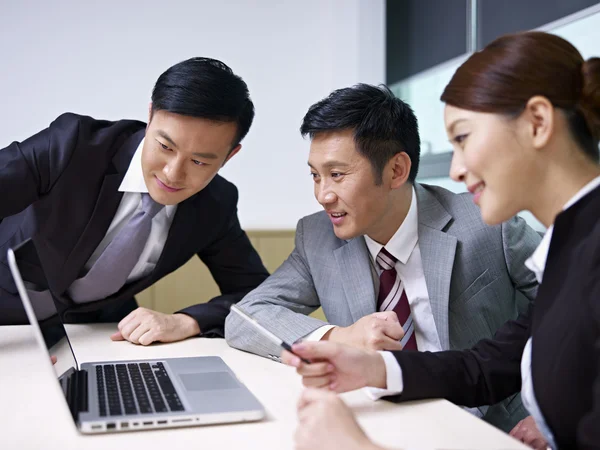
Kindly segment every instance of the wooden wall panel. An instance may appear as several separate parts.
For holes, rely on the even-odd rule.
[[[206,302],[219,294],[219,290],[208,269],[198,258],[194,257],[185,265],[136,296],[139,305],[165,313],[170,313],[194,304]],[[255,230],[247,232],[249,238],[270,273],[276,270],[290,254],[294,247],[294,240],[295,232],[291,230]],[[324,321],[321,308],[311,315]]]

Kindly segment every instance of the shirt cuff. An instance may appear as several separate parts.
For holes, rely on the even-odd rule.
[[[391,352],[387,351],[380,351],[378,352],[384,360],[386,371],[386,380],[387,388],[383,389],[371,387],[364,388],[365,392],[370,399],[377,400],[380,398],[387,396],[400,394],[403,390],[403,381],[401,368],[398,362]]]
[[[336,327],[332,325],[326,325],[317,329],[304,337],[302,340],[307,341],[320,341],[327,332],[332,329]]]

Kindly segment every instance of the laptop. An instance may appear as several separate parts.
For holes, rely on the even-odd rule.
[[[34,251],[37,256],[32,240],[27,240],[16,248],[8,250],[8,262],[27,315],[48,365],[56,358],[53,368],[77,428],[83,433],[100,433],[224,423],[254,421],[262,419],[265,415],[264,407],[239,380],[221,358],[212,356],[78,363],[64,326],[60,317],[61,303],[54,298],[47,289],[24,281],[17,262],[21,253],[30,262]]]

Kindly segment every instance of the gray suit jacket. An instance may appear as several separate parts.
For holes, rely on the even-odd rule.
[[[469,194],[456,194],[439,187],[415,184],[419,222],[418,233],[424,273],[435,323],[443,350],[469,348],[481,339],[490,338],[503,323],[516,317],[536,295],[537,285],[534,274],[525,267],[524,262],[534,251],[541,237],[518,217],[498,226],[488,226],[482,221],[480,212]],[[376,311],[378,280],[374,275],[366,243],[363,236],[346,241],[338,239],[325,211],[300,219],[296,233],[296,247],[281,267],[256,289],[248,294],[239,304],[284,341],[293,343],[326,324],[308,315],[321,305],[329,324],[347,326]],[[233,313],[228,315],[225,326],[226,339],[231,346],[267,357],[280,354],[280,349],[270,343]],[[479,408],[487,421],[507,430],[527,415],[518,395],[492,407]]]

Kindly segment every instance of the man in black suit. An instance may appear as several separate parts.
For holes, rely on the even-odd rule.
[[[220,61],[206,58],[193,58],[172,66],[159,77],[153,90],[148,123],[129,120],[110,122],[70,113],[61,115],[46,129],[20,143],[14,142],[0,152],[0,324],[25,324],[27,320],[6,261],[7,250],[31,237],[39,257],[18,261],[24,280],[48,285],[37,289],[48,289],[63,306],[63,319],[73,323],[121,321],[113,338],[146,345],[156,341],[169,342],[200,334],[204,336],[222,336],[224,321],[230,306],[260,284],[269,275],[237,220],[237,188],[217,174],[218,170],[241,149],[240,143],[249,130],[255,112],[245,82]],[[169,315],[138,307],[133,296],[183,265],[194,255],[198,255],[210,270],[222,294],[205,304],[199,304]]]

